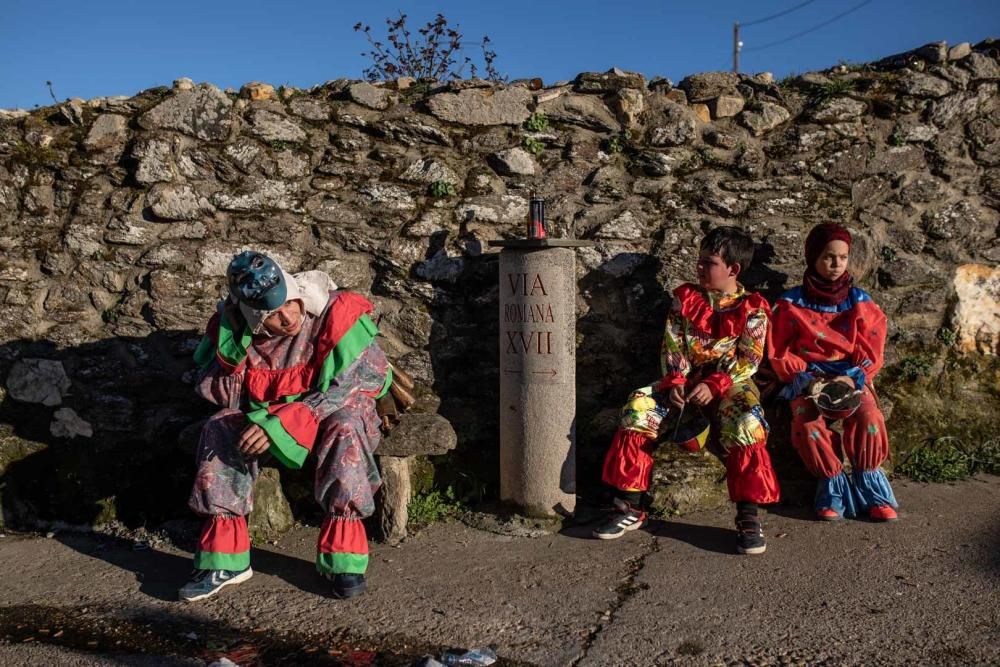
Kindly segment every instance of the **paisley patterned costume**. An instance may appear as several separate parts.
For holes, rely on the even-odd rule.
[[[252,486],[259,470],[256,458],[244,456],[236,447],[240,435],[249,425],[258,424],[270,439],[269,454],[285,467],[300,468],[310,452],[316,455],[315,497],[326,513],[318,541],[316,568],[323,574],[365,573],[368,559],[367,537],[361,519],[372,514],[380,478],[373,454],[380,437],[374,399],[386,393],[392,378],[388,362],[374,340],[378,330],[370,318],[374,306],[355,293],[334,290],[318,315],[304,310],[302,327],[296,336],[252,335],[248,327],[220,304],[194,357],[202,368],[196,390],[198,394],[222,407],[203,427],[197,454],[197,475],[189,500],[190,508],[206,518],[195,557],[196,569],[244,570],[250,563],[247,516],[252,510]]]

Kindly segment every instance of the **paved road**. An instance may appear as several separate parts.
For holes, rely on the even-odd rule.
[[[0,636],[12,637],[0,646],[1,664],[194,664],[221,652],[299,664],[367,661],[406,665],[420,654],[445,648],[495,644],[505,660],[540,665],[959,665],[1000,663],[1000,478],[986,476],[953,485],[895,484],[903,506],[900,522],[888,525],[852,520],[833,525],[813,521],[800,510],[777,508],[765,516],[769,551],[760,557],[735,556],[728,512],[701,513],[653,525],[612,543],[583,539],[584,530],[530,538],[492,534],[454,522],[436,525],[396,547],[373,547],[370,595],[347,602],[330,600],[311,567],[315,530],[297,528],[278,543],[254,551],[254,579],[200,605],[183,605],[171,599],[190,571],[189,554],[172,548],[136,551],[124,541],[91,535],[57,534],[54,539],[8,536],[0,541]]]

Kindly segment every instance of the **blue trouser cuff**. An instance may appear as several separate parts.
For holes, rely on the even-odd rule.
[[[852,481],[860,507],[864,512],[875,506],[883,506],[888,505],[894,508],[898,507],[892,488],[884,471],[880,468],[873,470],[857,470],[852,473]]]
[[[846,517],[855,517],[858,512],[857,501],[853,487],[845,472],[841,471],[836,476],[818,480],[814,506],[817,511],[824,509],[831,509]]]

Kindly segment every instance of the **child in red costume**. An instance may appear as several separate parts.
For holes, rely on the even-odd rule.
[[[599,539],[613,539],[642,526],[647,514],[640,507],[642,494],[650,487],[654,451],[660,423],[670,409],[704,410],[711,418],[711,435],[726,466],[729,494],[737,506],[738,552],[743,553],[762,553],[766,547],[756,505],[779,501],[779,489],[766,447],[768,428],[752,378],[762,360],[770,311],[767,303],[758,293],[746,292],[736,279],[753,258],[753,241],[745,232],[735,227],[718,227],[703,238],[697,266],[699,285],[686,283],[675,289],[672,308],[668,315],[661,352],[661,379],[632,393],[621,415],[620,424],[604,462],[603,481],[616,489],[615,512],[592,534]]]
[[[838,224],[824,224],[813,227],[805,243],[807,267],[802,285],[784,293],[776,304],[768,345],[772,369],[786,385],[780,395],[792,402],[792,443],[810,472],[819,479],[814,505],[819,519],[831,521],[865,512],[875,521],[895,520],[897,503],[888,480],[880,465],[889,455],[889,441],[872,383],[883,364],[883,352],[886,334],[886,317],[867,292],[854,286],[848,267],[851,238],[849,231]],[[810,397],[815,391],[817,381],[842,383],[861,392],[859,409],[842,420],[843,435],[833,431]],[[850,477],[844,473],[842,462],[845,453],[853,468]]]

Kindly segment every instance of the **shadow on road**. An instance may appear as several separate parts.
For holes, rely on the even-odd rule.
[[[676,540],[706,551],[718,553],[730,554],[734,553],[735,535],[734,530],[712,526],[682,523],[657,519],[652,519],[645,530],[654,536],[664,538]]]
[[[177,590],[190,578],[193,570],[191,557],[172,554],[152,548],[136,549],[136,542],[114,537],[100,537],[96,539],[91,535],[64,534],[56,536],[60,542],[79,553],[104,561],[132,574],[139,583],[139,592],[161,601],[177,601]],[[317,573],[313,562],[300,558],[264,549],[253,548],[251,552],[251,563],[255,572],[274,576],[305,592],[325,596],[329,594],[328,585]]]

